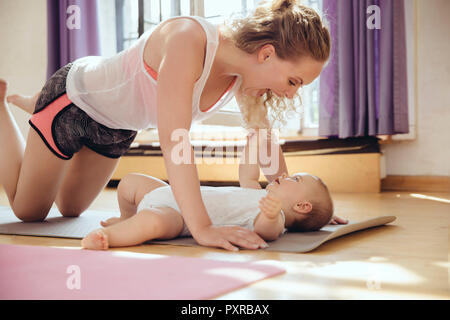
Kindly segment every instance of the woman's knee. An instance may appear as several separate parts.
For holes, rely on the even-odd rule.
[[[78,217],[88,208],[89,204],[77,203],[72,202],[74,201],[65,201],[58,199],[55,202],[57,207],[59,211],[63,217]]]
[[[71,198],[67,196],[63,196],[60,194],[58,194],[55,200],[56,206],[63,217],[70,218],[77,218],[88,208],[91,203],[90,201],[84,201],[80,199]]]
[[[51,206],[28,206],[25,204],[21,204],[17,205],[13,204],[12,209],[14,213],[17,218],[24,222],[40,222],[44,221],[48,214],[50,210]]]

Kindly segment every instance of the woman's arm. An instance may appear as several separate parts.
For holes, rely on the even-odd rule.
[[[192,98],[195,82],[201,75],[203,68],[204,50],[206,38],[202,29],[197,23],[191,20],[187,21],[183,19],[183,24],[173,25],[174,31],[166,31],[163,55],[159,69],[158,82],[158,108],[157,112],[159,137],[169,181],[178,205],[182,212],[183,217],[194,238],[200,245],[220,247],[230,250],[238,250],[234,245],[250,249],[264,245],[264,241],[255,233],[241,227],[213,227],[201,197],[199,177],[195,166],[193,149],[190,143],[188,135],[192,119]],[[177,140],[172,139],[172,135],[179,133],[184,140],[181,145]]]

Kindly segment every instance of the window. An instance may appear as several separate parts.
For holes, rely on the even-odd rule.
[[[302,93],[302,100],[304,107],[304,115],[301,119],[300,128],[304,135],[311,135],[318,136],[319,112],[319,90],[320,76],[309,85],[304,87]],[[312,8],[322,17],[322,0],[302,0],[302,4]]]
[[[153,28],[162,21],[173,16],[186,15],[194,15],[203,16],[213,24],[218,24],[233,16],[244,16],[251,13],[261,0],[230,0],[224,1],[208,0],[98,0],[100,16],[100,26],[102,55],[110,56],[127,48],[135,42],[143,32]],[[304,109],[303,116],[295,115],[287,120],[287,124],[282,130],[282,135],[295,135],[300,130],[305,135],[316,136],[318,126],[319,80],[317,79],[311,84],[301,89],[301,93]],[[234,98],[230,103],[214,116],[204,121],[205,124],[217,124],[233,126],[240,126],[240,118],[239,109]],[[302,3],[313,8],[321,15],[322,0],[303,0]]]
[[[204,0],[204,17],[209,21],[214,24],[221,24],[227,19],[233,16],[243,16],[247,15],[256,7],[260,0],[232,0],[224,1],[218,6],[216,0]],[[221,111],[231,113],[240,113],[239,108],[235,99],[232,99],[228,105],[221,109]]]
[[[173,16],[186,15],[190,15],[191,11],[191,2],[194,0],[97,0],[100,14],[99,19],[101,39],[101,47],[102,55],[107,56],[113,55],[131,46],[139,37],[144,32],[155,27],[162,21]]]

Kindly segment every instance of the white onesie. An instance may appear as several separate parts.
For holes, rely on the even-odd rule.
[[[217,187],[201,186],[200,189],[202,198],[209,216],[214,226],[237,225],[253,231],[254,227],[254,222],[260,211],[258,207],[260,199],[267,195],[266,189],[255,189],[236,187]],[[145,195],[138,207],[137,212],[154,207],[170,207],[180,212],[180,210],[176,202],[170,186],[164,186],[156,189]],[[185,223],[180,236],[190,236],[191,234]],[[283,219],[284,215],[282,211]]]

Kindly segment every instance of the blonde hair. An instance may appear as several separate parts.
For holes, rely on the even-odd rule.
[[[320,178],[316,177],[320,186],[321,193],[312,198],[308,200],[312,206],[312,210],[307,214],[306,218],[299,219],[295,219],[292,225],[287,228],[289,231],[300,232],[317,231],[330,222],[334,213],[334,207],[331,195],[326,185]]]
[[[226,22],[224,28],[224,35],[230,39],[236,47],[250,54],[255,52],[264,45],[270,44],[274,46],[277,56],[283,60],[295,61],[304,56],[308,56],[320,62],[324,62],[329,59],[331,45],[330,34],[320,17],[314,10],[306,6],[299,4],[297,0],[263,1],[250,16],[236,19]],[[245,97],[243,117],[247,127],[267,127],[267,122],[263,121],[268,116],[268,109],[272,111],[273,119],[285,124],[284,115],[286,111],[296,111],[295,100],[299,100],[297,105],[301,106],[301,98],[297,93],[294,99],[280,98],[269,91],[262,98],[252,97]]]

